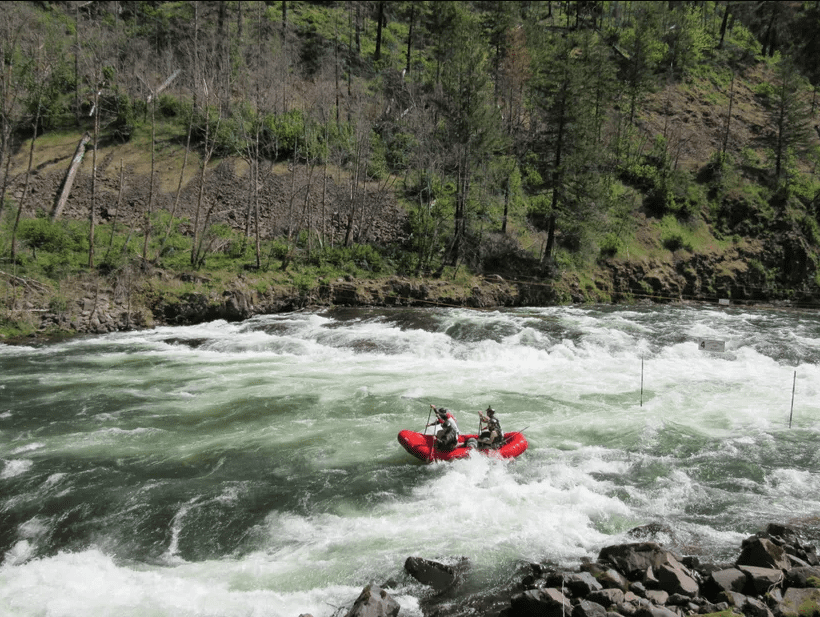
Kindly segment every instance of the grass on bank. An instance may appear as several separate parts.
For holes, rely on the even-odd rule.
[[[319,243],[315,238],[309,243],[305,232],[289,243],[283,239],[264,240],[261,244],[261,267],[256,267],[255,242],[223,225],[212,225],[204,237],[202,263],[195,267],[191,265],[192,236],[183,232],[191,227],[190,220],[174,219],[167,242],[163,242],[170,216],[163,212],[152,217],[152,232],[149,236],[147,259],[143,259],[144,234],[141,229],[121,224],[104,223],[96,226],[94,240],[94,267],[89,267],[89,222],[66,219],[53,224],[44,216],[20,219],[17,231],[15,259],[10,258],[14,217],[8,209],[0,223],[0,333],[6,337],[26,335],[36,330],[39,319],[37,311],[47,310],[58,313],[66,310],[67,298],[76,296],[69,287],[85,284],[98,276],[113,284],[119,279],[156,268],[172,275],[153,279],[152,292],[179,296],[197,291],[225,290],[241,277],[242,283],[262,294],[280,286],[299,296],[307,296],[323,282],[345,277],[378,279],[395,273],[413,259],[411,255],[364,245],[345,247]],[[455,273],[451,270],[444,275],[454,277]]]

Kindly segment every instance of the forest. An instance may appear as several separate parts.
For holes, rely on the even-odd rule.
[[[820,2],[439,1],[192,1],[0,2],[3,61],[0,92],[0,325],[20,332],[37,327],[24,317],[25,310],[69,311],[72,280],[113,287],[126,276],[169,272],[186,280],[229,281],[241,272],[258,287],[287,284],[306,299],[325,280],[395,276],[472,283],[488,275],[550,287],[555,302],[726,300],[815,305],[820,284],[820,121]]]

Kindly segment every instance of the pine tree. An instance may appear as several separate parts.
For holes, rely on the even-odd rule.
[[[442,144],[450,153],[450,163],[452,171],[456,178],[456,189],[453,236],[448,251],[449,262],[456,266],[463,256],[464,244],[468,227],[468,205],[471,182],[476,165],[494,153],[502,143],[501,120],[492,98],[492,84],[489,78],[488,61],[478,21],[474,15],[459,7],[455,7],[449,49],[445,50],[448,59],[443,68],[439,96],[437,102],[445,120],[441,138]]]
[[[600,176],[598,163],[602,150],[599,146],[600,127],[603,120],[599,105],[604,82],[595,77],[608,71],[600,64],[605,56],[597,52],[599,43],[595,34],[588,31],[552,40],[542,38],[538,44],[538,57],[534,65],[540,68],[533,81],[532,95],[538,122],[533,149],[541,154],[540,177],[544,179],[543,189],[550,195],[548,206],[544,201],[547,238],[542,262],[545,267],[550,266],[554,251],[559,220],[563,220],[566,229],[573,228],[592,215]]]

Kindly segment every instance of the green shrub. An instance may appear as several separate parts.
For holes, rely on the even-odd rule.
[[[55,253],[60,253],[70,250],[73,241],[62,223],[53,223],[49,220],[44,218],[36,218],[34,219],[24,219],[20,221],[17,234],[20,239],[33,249],[36,260],[36,251],[40,250]]]
[[[620,250],[623,244],[618,235],[612,232],[608,232],[604,237],[599,244],[600,255],[605,258],[615,257]]]
[[[691,252],[693,249],[693,244],[691,238],[691,234],[687,232],[676,218],[671,215],[663,216],[661,223],[661,243],[664,248],[671,251],[685,250]]]

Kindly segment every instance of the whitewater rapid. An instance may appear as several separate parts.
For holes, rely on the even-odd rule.
[[[814,313],[719,307],[556,307],[512,310],[336,310],[257,317],[242,323],[221,322],[79,338],[53,345],[0,348],[0,615],[294,616],[305,612],[324,617],[354,600],[365,583],[391,581],[403,615],[420,616],[425,589],[403,574],[403,561],[411,555],[453,563],[467,557],[471,568],[462,593],[507,584],[528,561],[571,566],[608,544],[624,541],[633,527],[657,522],[669,531],[658,539],[681,551],[715,559],[730,558],[742,538],[773,520],[816,531],[820,492],[818,453],[820,323]],[[478,456],[449,464],[421,465],[400,448],[395,435],[404,428],[423,430],[431,403],[451,408],[464,432],[478,427],[477,411],[493,405],[505,431],[524,429],[531,446],[519,460],[497,461]],[[702,352],[703,340],[724,341],[724,353]]]

